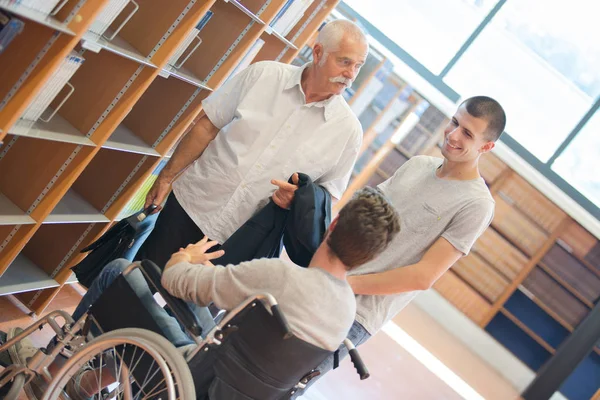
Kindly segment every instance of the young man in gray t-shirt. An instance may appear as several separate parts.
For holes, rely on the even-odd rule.
[[[379,185],[379,189],[388,197],[399,213],[401,222],[401,231],[386,250],[376,258],[350,272],[348,279],[356,295],[357,315],[349,336],[356,346],[363,343],[399,312],[421,291],[426,290],[461,257],[466,256],[477,239],[493,220],[495,203],[477,168],[480,156],[492,150],[505,127],[506,115],[498,102],[488,97],[479,96],[464,100],[445,129],[442,149],[443,159],[424,156],[413,157],[397,170],[391,178]],[[332,367],[332,360],[327,360],[319,369],[322,375]]]

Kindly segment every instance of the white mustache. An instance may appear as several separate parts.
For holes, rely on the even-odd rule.
[[[352,84],[352,80],[349,79],[342,76],[338,76],[338,77],[331,78],[328,80],[332,83],[343,83],[346,87],[350,87]]]

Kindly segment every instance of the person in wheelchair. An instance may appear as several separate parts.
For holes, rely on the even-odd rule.
[[[286,317],[293,335],[310,344],[329,351],[335,351],[345,339],[355,318],[356,306],[354,294],[346,279],[346,273],[372,259],[385,249],[401,228],[397,212],[380,191],[367,187],[358,192],[331,223],[322,243],[306,269],[282,259],[257,259],[236,265],[214,266],[209,260],[223,256],[223,251],[206,252],[216,244],[205,238],[174,253],[166,264],[161,281],[165,289],[173,296],[205,306],[212,302],[221,309],[230,311],[250,296],[260,293],[269,293],[276,299],[282,312]],[[178,321],[157,304],[142,273],[136,269],[126,276],[128,283],[173,345],[181,348],[196,343],[181,327]],[[118,259],[108,264],[94,282],[74,312],[73,319],[78,321],[110,285],[130,264],[128,260]],[[83,376],[78,377],[75,398],[85,398],[101,389],[99,382],[93,371],[86,371]],[[24,354],[32,354],[23,340],[20,344],[20,351]],[[101,385],[105,386],[109,383],[105,377]]]

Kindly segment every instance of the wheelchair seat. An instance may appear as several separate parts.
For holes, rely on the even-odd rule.
[[[172,296],[160,285],[160,269],[151,261],[143,261],[139,267],[149,280],[156,288],[190,335],[195,338],[198,346],[188,352],[187,361],[191,371],[198,399],[225,400],[246,400],[257,399],[264,400],[287,399],[319,372],[315,370],[319,364],[334,352],[315,346],[293,335],[274,298],[268,294],[258,295],[246,301],[226,314],[216,327],[202,338],[198,337],[199,325],[195,316],[183,301]],[[125,277],[121,274],[89,310],[90,317],[95,320],[103,331],[132,327],[148,329],[165,336],[129,285]],[[369,376],[355,349],[351,349],[350,355],[363,380]],[[134,265],[125,270],[124,274],[138,266]]]

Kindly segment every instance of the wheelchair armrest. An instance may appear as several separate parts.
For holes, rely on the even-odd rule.
[[[357,350],[354,345],[349,339],[345,339],[343,344],[347,347],[352,362],[359,375],[361,380],[369,378],[370,374],[366,366]]]
[[[202,328],[197,316],[193,313],[185,302],[181,299],[175,297],[168,293],[161,283],[161,277],[162,273],[159,267],[153,262],[149,260],[142,260],[140,267],[147,277],[163,298],[175,316],[193,335],[198,336],[202,335]]]

